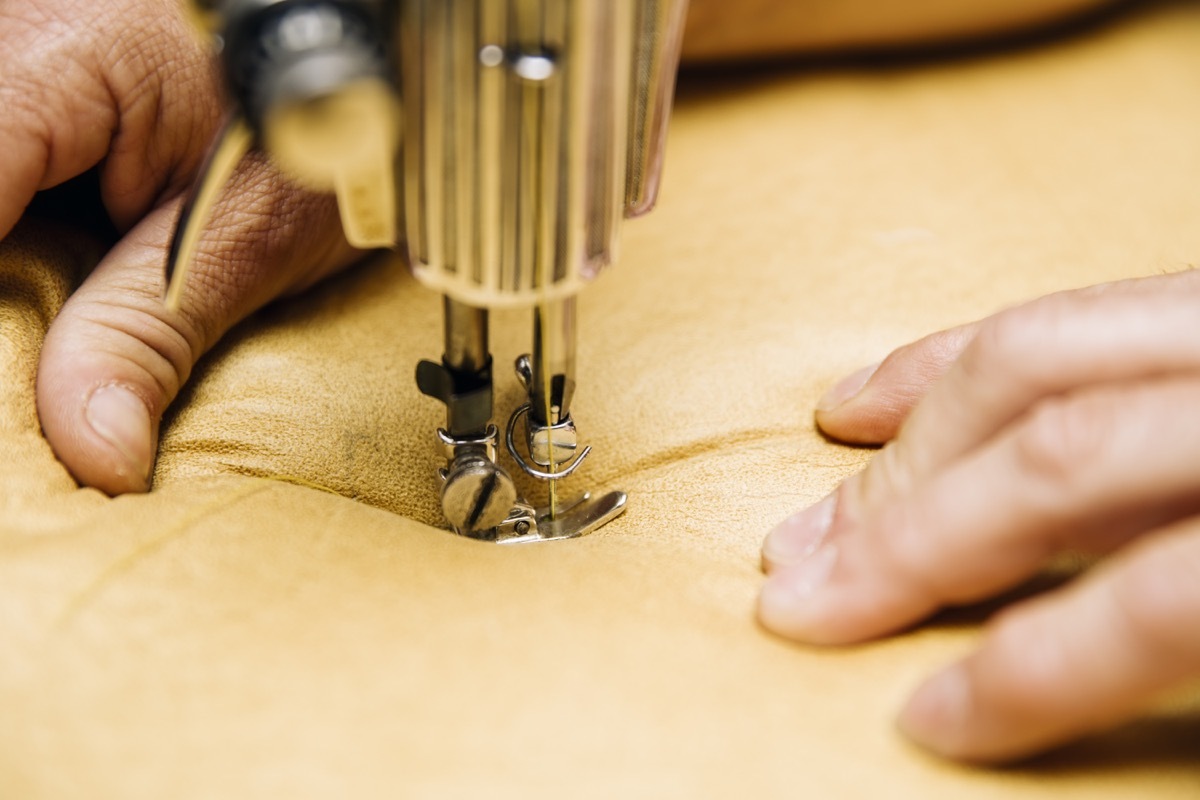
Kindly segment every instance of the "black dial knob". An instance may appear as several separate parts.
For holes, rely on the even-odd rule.
[[[386,40],[389,16],[380,0],[225,0],[218,13],[219,38],[229,88],[256,140],[286,174],[313,190],[336,192],[347,238],[356,246],[364,248],[393,246],[397,237],[395,167],[401,126],[399,101]]]
[[[345,86],[368,78],[391,84],[385,44],[380,34],[387,29],[375,4],[345,0],[234,0],[224,3],[220,36],[223,42],[222,55],[230,89],[252,129],[261,134],[268,114],[277,107],[327,98]]]
[[[388,29],[383,0],[191,0],[188,6],[197,24],[212,35],[224,62],[227,84],[238,107],[215,142],[186,203],[167,258],[168,306],[178,307],[188,269],[195,255],[197,243],[223,185],[232,176],[244,155],[257,145],[267,150],[283,170],[314,190],[335,192],[346,239],[361,249],[394,246],[398,229],[395,166],[401,120],[384,37]]]

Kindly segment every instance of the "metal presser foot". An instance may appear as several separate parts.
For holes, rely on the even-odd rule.
[[[425,361],[418,366],[417,383],[422,393],[440,400],[447,406],[447,427],[436,432],[447,463],[438,473],[442,481],[441,504],[445,518],[456,534],[503,544],[570,539],[587,535],[624,512],[627,500],[624,492],[610,492],[594,499],[589,492],[561,502],[557,497],[557,481],[572,474],[591,450],[587,448],[577,454],[578,441],[574,423],[566,409],[573,383],[568,374],[542,375],[536,365],[546,365],[542,347],[535,346],[534,356],[521,356],[516,369],[531,399],[511,416],[506,431],[507,449],[524,472],[549,484],[549,505],[537,508],[520,497],[511,476],[497,462],[499,431],[492,423],[492,363],[487,341],[488,311],[446,298],[445,303],[446,350],[441,363]],[[529,459],[516,447],[515,430],[524,419]],[[538,390],[538,386],[551,388],[551,395]],[[537,409],[548,409],[551,419]]]
[[[564,502],[552,500],[550,505],[536,508],[526,502],[518,495],[511,477],[495,461],[498,430],[490,425],[481,438],[454,438],[443,428],[436,432],[447,458],[447,467],[438,472],[442,480],[441,503],[446,520],[457,534],[500,544],[510,544],[578,538],[588,534],[624,513],[628,495],[617,490],[595,498],[587,491]],[[512,433],[521,410],[509,420],[508,447],[525,471],[544,480],[555,481],[574,471],[584,456],[573,461],[570,471],[555,474],[534,470],[516,451]],[[552,482],[551,495],[554,499],[555,490]],[[542,477],[553,474],[554,478]]]

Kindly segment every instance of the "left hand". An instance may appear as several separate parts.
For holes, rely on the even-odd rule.
[[[764,564],[770,575],[759,604],[764,625],[790,638],[821,644],[851,643],[900,631],[943,607],[979,601],[1028,579],[1055,554],[1066,550],[1108,555],[1107,561],[1062,589],[1016,605],[990,623],[980,648],[922,685],[900,715],[901,728],[921,744],[950,757],[987,762],[1017,759],[1134,716],[1154,695],[1200,674],[1200,302],[1200,272],[1187,272],[1053,295],[966,327],[936,334],[894,352],[877,370],[860,372],[832,391],[817,411],[818,425],[834,438],[857,443],[889,443],[864,472],[846,481],[832,496],[779,525],[764,542]]]
[[[296,187],[260,155],[243,160],[224,192],[201,243],[181,308],[169,311],[162,300],[166,255],[184,198],[226,107],[210,45],[185,21],[180,0],[1,0],[0,9],[0,107],[0,240],[8,235],[37,191],[55,186],[97,167],[104,210],[123,235],[65,304],[47,332],[38,367],[37,406],[44,435],[61,461],[81,484],[115,494],[147,490],[152,477],[161,417],[187,382],[198,359],[237,323],[273,299],[304,290],[362,257],[343,237],[334,201]]]

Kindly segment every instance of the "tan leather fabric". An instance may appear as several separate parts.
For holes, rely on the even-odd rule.
[[[1200,786],[1200,692],[1182,692],[1129,727],[1013,770],[979,772],[926,759],[896,736],[889,720],[920,676],[970,647],[986,611],[953,614],[892,640],[844,650],[818,650],[778,641],[753,624],[760,538],[776,520],[827,492],[871,455],[825,442],[813,431],[809,409],[829,382],[913,337],[1058,288],[1189,266],[1200,249],[1200,7],[1179,4],[1053,45],[942,63],[766,73],[684,87],[672,132],[667,181],[658,211],[628,228],[622,263],[584,295],[578,421],[596,451],[583,480],[630,491],[630,512],[584,541],[510,549],[464,541],[435,530],[433,431],[442,410],[412,386],[414,361],[439,354],[438,299],[416,285],[398,264],[380,261],[259,316],[210,355],[164,434],[154,493],[111,500],[74,485],[39,436],[32,394],[37,348],[48,322],[90,254],[46,229],[28,225],[4,243],[0,260],[0,477],[0,795],[6,798],[681,797],[1194,798]],[[493,349],[505,362],[528,345],[525,315],[500,314]],[[502,370],[501,408],[516,402],[516,383]]]

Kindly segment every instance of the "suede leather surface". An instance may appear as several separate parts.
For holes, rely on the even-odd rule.
[[[1010,770],[972,770],[924,757],[893,732],[891,718],[920,677],[971,648],[991,607],[948,614],[894,639],[847,649],[810,649],[772,637],[753,623],[760,539],[777,520],[824,495],[872,455],[823,440],[812,427],[811,407],[830,382],[915,337],[1057,289],[1191,266],[1200,247],[1200,7],[1167,5],[1052,43],[935,62],[766,71],[685,82],[675,114],[660,208],[628,226],[621,262],[583,295],[577,420],[595,452],[577,483],[629,490],[629,513],[586,540],[508,549],[457,539],[437,529],[434,432],[443,410],[413,387],[414,362],[440,353],[440,299],[415,283],[395,259],[383,258],[256,316],[207,357],[164,429],[153,493],[112,499],[77,487],[40,436],[32,391],[38,351],[48,323],[97,252],[55,228],[27,222],[0,247],[0,710],[0,798],[684,797],[1179,798],[1200,796],[1200,691],[1180,691],[1130,725]],[[502,364],[529,347],[527,314],[498,313],[492,347]],[[517,404],[517,382],[502,368],[498,408]]]

